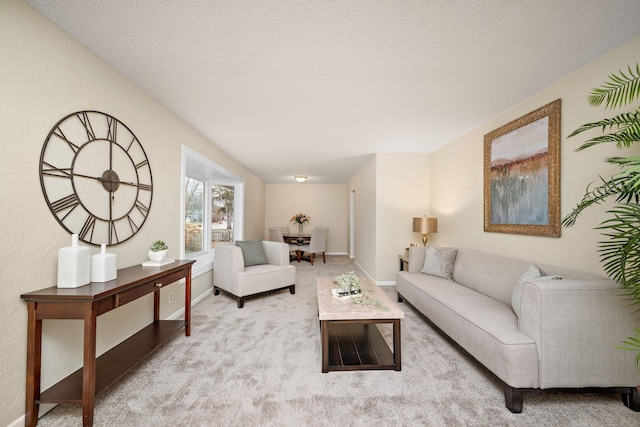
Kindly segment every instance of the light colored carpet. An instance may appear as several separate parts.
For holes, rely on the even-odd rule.
[[[525,397],[523,414],[512,414],[505,408],[502,389],[487,373],[435,331],[409,306],[400,304],[406,315],[402,325],[402,371],[321,372],[320,340],[315,285],[316,276],[333,276],[357,269],[347,257],[327,257],[327,264],[292,263],[298,268],[296,294],[292,295],[287,291],[247,300],[243,309],[238,309],[234,300],[225,295],[209,296],[193,308],[192,337],[179,334],[116,384],[98,396],[95,414],[95,426],[372,426],[450,426],[459,425],[504,426],[640,426],[640,414],[627,409],[616,394],[568,394]],[[39,426],[81,426],[81,405],[60,405],[40,419]],[[385,288],[395,300],[395,287]]]

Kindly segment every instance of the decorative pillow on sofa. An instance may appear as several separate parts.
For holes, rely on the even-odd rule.
[[[518,318],[520,314],[522,291],[524,283],[532,279],[543,280],[555,280],[563,278],[557,275],[547,276],[539,267],[534,264],[532,264],[525,272],[520,278],[518,282],[514,288],[511,301],[512,307]]]
[[[261,240],[255,240],[251,241],[236,241],[236,245],[240,247],[243,254],[245,267],[254,265],[258,265],[267,264],[267,260],[264,251]]]
[[[451,280],[453,277],[453,269],[458,250],[456,249],[436,249],[430,246],[426,248],[425,261],[421,273],[440,277]]]

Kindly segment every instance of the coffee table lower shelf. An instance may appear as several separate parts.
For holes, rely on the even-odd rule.
[[[321,321],[322,341],[322,355],[323,361],[322,372],[339,371],[372,370],[401,370],[399,338],[399,319],[391,320],[383,320],[377,319],[373,321],[331,321],[327,320]],[[375,323],[394,323],[394,342],[395,352],[390,349]]]

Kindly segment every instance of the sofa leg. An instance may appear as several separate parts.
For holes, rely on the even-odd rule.
[[[324,253],[323,251],[323,262],[326,263],[325,251]]]
[[[505,386],[504,390],[505,402],[506,407],[513,413],[521,413],[523,406],[523,396],[524,394],[522,390],[513,387]]]
[[[290,294],[295,294],[295,283],[293,286],[292,284],[289,288]]]
[[[404,299],[401,294],[398,293],[397,296],[397,302],[401,302],[400,303],[404,302]]]
[[[243,297],[239,297],[238,300],[237,304],[238,308],[243,308],[244,304],[244,299]]]
[[[640,394],[637,387],[632,387],[629,389],[629,393],[621,393],[622,401],[625,406],[630,409],[636,412],[640,412]]]
[[[214,295],[219,295],[220,293],[220,292],[219,288],[214,286]]]

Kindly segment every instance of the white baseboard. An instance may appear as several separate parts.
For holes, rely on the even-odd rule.
[[[396,282],[394,281],[377,281],[376,284],[381,287],[390,286],[395,286],[396,284]]]
[[[377,285],[380,286],[395,286],[397,282],[393,281],[377,281],[372,277],[371,277],[365,269],[356,261],[354,261],[354,262],[367,277]]]
[[[23,415],[6,427],[21,427],[25,425],[25,415]]]

